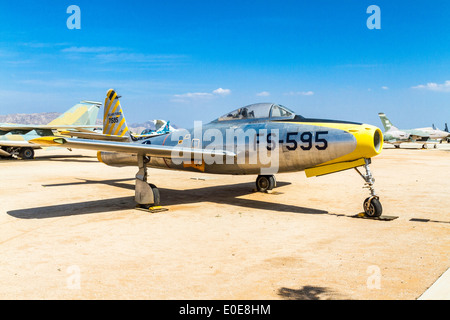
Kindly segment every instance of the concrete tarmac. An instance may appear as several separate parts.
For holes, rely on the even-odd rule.
[[[371,168],[376,180],[375,187],[383,205],[384,215],[399,217],[391,222],[356,218],[368,193],[360,176],[354,170],[308,179],[303,172],[276,175],[278,187],[272,194],[253,193],[255,176],[227,176],[149,169],[150,181],[159,187],[163,205],[168,211],[154,214],[134,209],[134,177],[137,171],[135,167],[119,168],[109,167],[97,161],[95,152],[60,149],[51,151],[37,150],[35,161],[0,160],[0,249],[2,260],[0,267],[0,298],[5,299],[297,299],[389,299],[414,300],[423,295],[450,266],[450,152],[439,148],[424,150],[402,148],[385,150],[372,160]]]

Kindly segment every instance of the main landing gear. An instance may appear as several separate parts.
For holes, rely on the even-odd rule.
[[[274,176],[272,175],[259,175],[256,180],[256,190],[260,192],[270,192],[275,186],[276,188],[276,181]]]
[[[160,205],[160,196],[159,189],[154,185],[147,182],[147,169],[146,165],[149,161],[149,158],[147,156],[137,155],[138,161],[139,170],[136,175],[135,194],[135,200],[140,208],[148,209]]]
[[[34,149],[30,147],[1,147],[0,154],[0,156],[11,157],[17,158],[25,160],[29,160],[34,159]]]
[[[365,188],[369,188],[371,196],[365,199],[363,204],[364,212],[367,217],[375,218],[381,216],[382,212],[382,206],[379,200],[379,198],[376,194],[373,186],[375,181],[370,170],[369,165],[372,161],[369,159],[365,159],[365,163],[364,167],[366,172],[365,174],[361,173],[356,167],[355,169],[365,181]]]

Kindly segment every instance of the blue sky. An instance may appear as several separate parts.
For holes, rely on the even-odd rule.
[[[180,126],[191,127],[194,120],[210,121],[235,108],[257,102],[276,102],[287,106],[303,116],[358,121],[381,126],[377,112],[385,112],[394,124],[402,128],[429,126],[433,123],[442,128],[445,122],[450,122],[450,0],[412,1],[346,0],[336,1],[244,1],[104,1],[62,0],[18,1],[0,3],[0,113],[63,112],[82,99],[102,101],[108,88],[115,88],[121,96],[127,119],[131,123],[157,118],[169,120]],[[370,15],[366,11],[370,5],[378,5],[381,11],[381,30],[369,30],[365,23]],[[66,22],[70,15],[66,11],[70,5],[78,5],[81,11],[81,29],[68,30]]]

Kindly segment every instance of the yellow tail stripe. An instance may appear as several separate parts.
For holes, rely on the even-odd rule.
[[[121,137],[125,135],[125,134],[128,130],[128,127],[125,127],[125,129],[120,135]]]
[[[109,124],[111,125],[107,128],[108,130],[106,133],[110,135],[111,135],[114,128],[116,124],[117,123],[111,123],[113,124]],[[115,117],[110,117],[113,118]]]
[[[111,113],[114,113],[119,105],[120,105],[120,101],[118,99],[117,102],[114,107]]]
[[[106,133],[109,134],[111,134],[113,130],[114,126],[115,128],[116,123],[111,124],[113,125],[107,127],[106,129]],[[111,110],[111,114],[115,114],[114,113],[119,105],[120,105],[120,101],[118,99],[112,111]]]
[[[117,129],[114,133],[114,135],[117,135],[123,125],[125,121],[125,118],[123,117],[119,124]]]
[[[117,97],[117,93],[114,93],[113,97],[112,97],[106,110],[105,111],[105,115],[106,117],[109,113],[111,106],[113,102],[116,98]]]

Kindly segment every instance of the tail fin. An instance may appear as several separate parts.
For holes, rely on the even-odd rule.
[[[378,114],[384,127],[385,131],[386,132],[387,132],[391,130],[397,130],[399,129],[395,127],[386,116],[384,113],[380,113]]]
[[[164,131],[166,132],[170,132],[171,131],[170,128],[170,121],[171,120],[167,121],[166,126],[165,124]]]
[[[82,101],[77,104],[55,119],[47,124],[52,126],[59,125],[95,125],[101,104],[100,102],[86,101]]]
[[[154,120],[156,132],[159,133],[167,133],[171,131],[170,128],[170,121],[160,120]]]
[[[117,94],[114,89],[110,89],[107,93],[104,105],[103,130],[103,134],[120,136],[124,136],[127,132],[130,134],[123,112],[119,99],[120,98]]]
[[[446,122],[445,125],[444,131],[449,132],[448,126]]]

